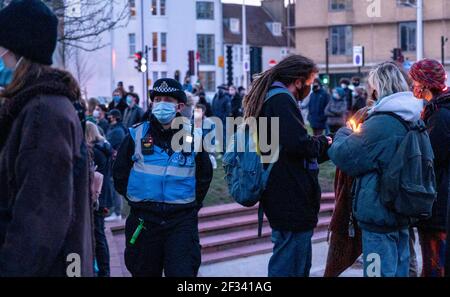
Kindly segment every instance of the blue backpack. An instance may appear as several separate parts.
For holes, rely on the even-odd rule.
[[[228,188],[230,194],[236,202],[245,207],[251,207],[260,202],[261,197],[266,187],[269,176],[281,149],[281,145],[277,150],[267,169],[264,169],[262,157],[259,152],[258,143],[258,138],[255,130],[253,134],[245,123],[239,126],[231,141],[223,158],[223,165],[225,173],[225,178]],[[274,88],[268,92],[264,102],[265,103],[273,97],[280,94],[288,94],[296,102],[294,98],[288,90],[283,88]],[[260,203],[258,211],[258,236],[261,236],[264,212]]]

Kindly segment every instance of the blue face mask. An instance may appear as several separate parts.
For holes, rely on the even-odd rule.
[[[121,99],[121,97],[119,96],[113,96],[113,99],[116,104],[120,103]]]
[[[4,63],[2,58],[0,58],[0,87],[5,87],[10,84],[13,78],[13,75],[14,71],[6,66]]]
[[[175,118],[176,114],[176,109],[177,105],[175,103],[165,102],[160,102],[155,104],[154,105],[152,111],[153,114],[161,124],[166,125],[168,124]]]
[[[128,105],[131,105],[132,103],[132,97],[130,96],[128,96],[126,100]]]

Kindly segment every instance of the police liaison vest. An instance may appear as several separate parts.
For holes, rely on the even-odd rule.
[[[159,202],[171,204],[187,204],[195,201],[196,186],[195,171],[195,151],[189,153],[175,152],[170,156],[160,147],[153,144],[154,148],[154,153],[147,155],[142,155],[141,140],[150,129],[150,122],[145,122],[134,128],[130,128],[130,134],[135,144],[135,152],[132,158],[134,163],[129,176],[127,191],[127,197],[130,201],[137,202]]]

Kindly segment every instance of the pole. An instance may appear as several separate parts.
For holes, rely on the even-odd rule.
[[[146,44],[145,49],[145,56],[147,68],[145,72],[145,85],[146,87],[145,92],[144,96],[145,94],[146,101],[144,105],[144,109],[145,111],[147,110],[149,95],[149,88],[148,84],[149,78],[149,62],[148,51],[148,47]]]
[[[325,42],[325,48],[326,54],[325,52],[326,62],[326,73],[328,77],[329,75],[329,39],[327,38]]]
[[[145,1],[141,0],[141,10],[140,8],[141,14],[141,47],[144,51],[145,44],[144,33],[144,2]],[[146,77],[148,74],[148,70],[147,68],[146,76],[143,72],[142,79],[142,88],[143,94],[142,98],[147,98],[148,94],[148,91]],[[148,103],[148,100],[147,102],[143,102],[142,105],[145,109]],[[145,54],[147,61],[147,65],[149,65],[149,62],[147,58],[147,53],[145,50]]]
[[[419,61],[423,59],[424,52],[423,35],[423,0],[417,0],[417,61]]]
[[[247,91],[248,86],[247,81],[248,80],[247,75],[246,65],[248,61],[246,50],[247,46],[247,37],[246,18],[246,9],[245,0],[243,0],[242,9],[242,26],[243,36],[242,40],[243,56],[244,57],[243,62],[243,86]]]

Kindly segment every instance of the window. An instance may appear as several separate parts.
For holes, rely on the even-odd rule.
[[[198,34],[197,36],[197,40],[198,52],[200,55],[200,64],[209,65],[215,65],[215,54],[214,35],[212,34]]]
[[[152,0],[151,5],[151,11],[152,15],[157,15],[157,0]]]
[[[161,33],[161,62],[165,63],[166,61],[167,63],[167,33]]]
[[[271,23],[266,23],[266,25],[271,32],[273,36],[279,37],[282,36],[281,25],[281,23],[277,22],[269,22]]]
[[[214,2],[206,1],[199,1],[196,3],[197,19],[206,19],[213,20],[214,18]]]
[[[136,16],[136,7],[135,0],[129,0],[128,2],[130,10],[130,16]]]
[[[411,6],[415,6],[417,4],[416,1],[417,0],[397,0],[397,5],[400,6],[407,6],[405,7]]]
[[[166,0],[160,0],[160,15],[164,16],[165,14],[166,16]]]
[[[402,51],[411,52],[416,51],[416,22],[408,22],[404,23],[400,23],[399,25],[400,47]]]
[[[168,73],[164,71],[162,72],[161,73],[161,78],[167,78]]]
[[[329,0],[329,11],[339,11],[350,10],[352,6],[352,1],[350,0]]]
[[[200,75],[200,80],[201,82],[204,87],[205,91],[210,92],[214,92],[216,87],[215,80],[215,72],[213,71],[202,71],[198,74]]]
[[[130,33],[128,37],[129,37],[129,55],[132,56],[136,53],[136,34],[132,33]]]
[[[231,33],[236,34],[240,34],[240,20],[237,18],[230,18],[229,21],[229,28],[231,32]]]
[[[330,28],[330,47],[331,55],[352,55],[352,48],[353,44],[352,33],[352,26],[335,26]]]
[[[154,32],[152,34],[152,58],[153,62],[158,62],[158,33]]]

